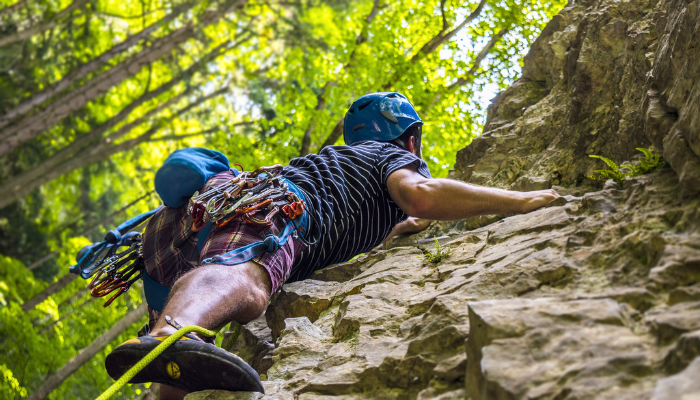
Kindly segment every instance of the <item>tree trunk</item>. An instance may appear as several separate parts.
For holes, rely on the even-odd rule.
[[[49,253],[42,257],[38,260],[27,266],[27,270],[32,270],[36,268],[45,262],[53,258],[57,255],[58,255],[58,251],[56,250]]]
[[[140,144],[148,141],[162,128],[161,124],[155,123],[149,130],[135,138],[124,141],[116,145],[112,144],[112,140],[105,140],[80,153],[79,157],[75,156],[71,157],[65,162],[48,171],[43,178],[49,181],[54,179],[60,176],[71,172],[76,169],[81,168],[101,160],[104,160],[120,152],[128,150]],[[199,99],[182,109],[176,111],[170,119],[174,118],[181,115],[191,108],[199,104]],[[120,137],[127,133],[118,131]]]
[[[159,41],[106,72],[95,77],[77,89],[62,96],[46,107],[32,115],[27,116],[5,129],[0,138],[0,156],[7,154],[18,146],[38,136],[43,132],[73,112],[80,109],[90,101],[95,99],[134,74],[140,71],[142,67],[157,60],[162,56],[175,48],[179,44],[190,38],[194,33],[193,26],[189,25],[180,29],[164,39]]]
[[[36,34],[52,28],[58,24],[62,18],[77,9],[83,6],[88,0],[74,0],[69,6],[62,10],[52,18],[44,23],[40,23],[34,26],[8,36],[0,37],[0,47],[24,40]]]
[[[303,137],[302,142],[300,153],[300,158],[308,154],[310,150],[311,140],[311,135],[315,127],[315,118],[312,118],[307,128]],[[317,96],[317,105],[314,110],[317,112],[321,111],[325,108],[326,102],[325,94],[327,90],[331,85],[331,81],[327,81]]]
[[[324,147],[334,145],[337,141],[343,134],[344,126],[344,119],[342,118],[338,120],[333,130],[323,143],[320,148],[321,149]]]
[[[113,58],[130,48],[165,24],[173,20],[178,16],[189,9],[192,3],[188,2],[178,6],[170,13],[157,22],[151,25],[117,45],[106,51],[100,55],[67,74],[59,81],[41,91],[9,110],[0,117],[0,128],[6,126],[13,120],[26,114],[47,100],[61,92],[70,86],[78,82],[83,78],[108,62]]]
[[[176,46],[195,35],[195,29],[193,24],[188,24],[164,38],[159,40],[152,46],[144,49],[112,69],[93,78],[79,88],[64,95],[40,111],[24,118],[4,130],[0,138],[0,156],[5,155],[23,143],[36,137],[73,112],[81,108],[110,89],[138,72],[143,67],[157,60],[162,56],[173,50]],[[202,26],[207,26],[224,16],[223,10],[206,12],[201,19]],[[232,3],[241,3],[245,0],[225,0],[225,7]]]
[[[57,371],[48,377],[45,381],[27,400],[37,400],[44,399],[64,381],[78,369],[106,347],[109,343],[115,339],[128,328],[142,319],[145,315],[147,311],[147,303],[143,302],[135,309],[131,311],[102,335],[96,339],[87,347],[81,350],[77,355],[72,358]]]

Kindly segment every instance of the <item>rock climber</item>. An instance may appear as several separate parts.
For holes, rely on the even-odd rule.
[[[161,313],[151,308],[148,332],[119,346],[107,357],[106,368],[115,380],[163,340],[184,325],[196,325],[216,331],[232,320],[245,324],[259,317],[265,310],[271,297],[286,282],[306,279],[315,271],[371,250],[390,236],[421,231],[433,220],[457,220],[480,215],[530,212],[543,206],[560,196],[553,190],[522,192],[477,186],[454,180],[432,178],[426,163],[422,159],[422,121],[406,97],[398,93],[382,92],[362,96],[352,103],[344,118],[344,138],[346,145],[325,147],[319,153],[293,159],[282,170],[281,175],[306,203],[301,235],[293,235],[286,242],[237,265],[228,265],[221,256],[242,246],[262,241],[268,234],[278,235],[284,227],[282,217],[276,216],[269,227],[251,224],[240,217],[208,234],[204,243],[197,243],[198,235],[192,231],[184,208],[162,207],[148,223],[143,238],[143,252],[148,278],[171,290]],[[264,391],[259,376],[242,360],[213,344],[211,339],[189,334],[178,341],[136,376],[130,383],[155,382],[161,383],[161,399],[183,398],[186,393],[208,389]],[[200,192],[211,190],[234,177],[229,170],[212,176]]]

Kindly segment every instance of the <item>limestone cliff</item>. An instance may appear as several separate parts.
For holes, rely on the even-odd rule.
[[[522,78],[494,99],[483,134],[459,153],[452,177],[475,183],[521,190],[555,187],[565,196],[548,207],[526,215],[485,217],[452,223],[435,223],[427,233],[404,239],[347,263],[319,271],[311,280],[285,285],[264,317],[246,326],[235,349],[264,375],[266,395],[209,391],[189,395],[187,399],[318,399],[332,397],[346,399],[661,399],[700,398],[700,206],[696,196],[700,191],[700,0],[590,0],[571,3],[549,23],[526,57]],[[670,167],[626,181],[622,190],[610,185],[595,185],[584,176],[603,166],[586,155],[601,154],[615,160],[635,162],[635,147],[651,147],[662,153]],[[417,257],[435,234],[453,253],[439,264],[424,263]]]

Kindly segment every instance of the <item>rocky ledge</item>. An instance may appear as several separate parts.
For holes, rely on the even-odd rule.
[[[493,100],[483,134],[459,153],[451,178],[517,190],[553,187],[565,195],[550,206],[526,215],[481,217],[454,223],[434,223],[426,233],[402,239],[355,260],[319,271],[309,280],[285,285],[263,317],[246,326],[234,349],[263,376],[266,394],[209,391],[190,394],[186,399],[465,399],[700,399],[700,231],[700,45],[700,0],[585,0],[570,3],[544,30],[525,59],[523,77]],[[635,162],[636,147],[652,148],[662,154],[670,166],[626,181],[621,189],[610,183],[596,185],[585,176],[604,166],[587,155],[599,154],[620,162]],[[452,253],[435,265],[419,259],[423,251],[434,247],[433,235]]]

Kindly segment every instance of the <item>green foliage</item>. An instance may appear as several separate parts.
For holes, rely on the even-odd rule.
[[[538,1],[486,3],[478,17],[441,46],[435,48],[425,47],[430,40],[446,34],[477,8],[479,1],[459,2],[433,0],[422,2],[411,0],[393,1],[379,8],[373,20],[366,22],[374,2],[365,0],[352,5],[336,6],[321,1],[301,2],[291,7],[261,6],[261,15],[270,11],[295,15],[297,20],[271,25],[280,39],[270,41],[277,53],[270,51],[270,56],[281,61],[259,74],[260,64],[253,64],[246,68],[247,84],[252,90],[250,100],[265,118],[261,120],[253,151],[265,159],[276,153],[283,158],[297,155],[306,135],[310,141],[309,152],[318,151],[342,118],[350,103],[357,97],[371,91],[395,90],[405,93],[416,107],[424,122],[424,156],[434,176],[445,177],[454,162],[456,151],[467,145],[481,130],[483,110],[474,98],[486,84],[503,89],[518,76],[523,55],[544,25],[566,2],[560,1],[543,3]],[[508,31],[497,42],[483,61],[476,58],[489,40],[501,31]],[[224,139],[214,135],[210,141],[220,148],[240,149],[240,142],[231,143],[230,134]],[[340,137],[330,143],[343,143]]]
[[[589,179],[605,181],[609,179],[613,180],[618,188],[621,188],[627,178],[639,176],[665,166],[665,162],[661,159],[660,155],[644,148],[635,148],[644,154],[645,158],[640,160],[640,165],[626,164],[618,165],[610,159],[596,155],[589,155],[589,157],[599,159],[605,162],[611,169],[609,170],[595,170],[595,173],[588,176]]]
[[[661,158],[659,154],[654,153],[648,149],[642,148],[635,148],[644,154],[645,158],[639,160],[640,165],[623,164],[619,167],[625,168],[629,170],[628,176],[633,177],[642,175],[665,166],[665,162]]]
[[[621,172],[619,168],[616,163],[609,159],[601,156],[595,155],[589,155],[589,157],[594,158],[600,159],[606,163],[612,170],[595,170],[594,173],[588,176],[589,179],[607,181],[605,180],[611,179],[615,182],[618,187],[621,187],[624,182],[626,178],[625,173]]]
[[[102,301],[92,301],[85,289],[86,283],[82,279],[78,279],[27,313],[22,310],[21,305],[44,288],[46,283],[34,280],[23,264],[8,257],[0,257],[0,294],[4,300],[0,307],[0,351],[3,355],[0,365],[0,399],[18,399],[32,393],[45,379],[98,337],[108,328],[141,302],[138,288],[129,291],[107,308],[102,307]],[[146,318],[133,326],[77,371],[49,396],[50,399],[95,398],[113,382],[104,370],[104,359],[111,349],[134,335]],[[139,398],[138,394],[144,390],[144,385],[132,385],[123,389],[120,398]],[[74,254],[75,248],[71,245],[59,258],[66,259],[69,252]]]
[[[436,264],[447,258],[452,253],[452,249],[448,248],[443,248],[440,244],[436,237],[434,237],[435,243],[435,253],[433,253],[427,249],[422,249],[424,256],[416,256],[424,262],[428,262]]]
[[[13,302],[22,303],[30,298],[35,293],[47,286],[44,282],[35,280],[32,273],[19,261],[10,257],[0,255],[0,271],[2,271],[2,280],[0,280],[0,307],[7,307],[9,302]]]

